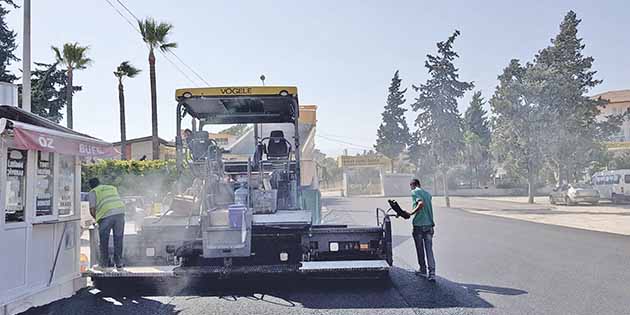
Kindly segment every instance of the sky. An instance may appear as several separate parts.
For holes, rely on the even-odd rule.
[[[266,85],[293,85],[298,87],[301,104],[318,105],[318,117],[316,146],[326,154],[335,156],[347,149],[351,155],[373,147],[393,72],[400,70],[403,86],[408,88],[406,107],[417,97],[410,86],[424,83],[429,78],[424,65],[427,54],[435,54],[437,42],[445,40],[456,29],[462,31],[454,46],[460,57],[456,62],[462,80],[473,81],[484,97],[489,98],[497,84],[497,76],[511,59],[531,60],[537,51],[549,45],[567,11],[574,10],[582,20],[578,33],[586,45],[585,54],[595,57],[594,69],[603,83],[592,90],[592,94],[605,91],[630,88],[630,35],[629,3],[623,0],[607,1],[566,0],[560,1],[520,1],[498,0],[476,1],[331,1],[282,1],[58,0],[32,2],[32,61],[52,63],[54,57],[50,47],[74,41],[90,47],[89,55],[94,61],[90,68],[75,73],[74,82],[84,88],[74,96],[74,124],[76,130],[113,142],[120,138],[117,85],[113,72],[120,62],[127,60],[144,71],[138,77],[126,80],[127,139],[150,135],[150,95],[148,69],[148,51],[139,34],[110,6],[109,1],[122,13],[126,14],[119,1],[140,18],[151,17],[174,25],[171,41],[177,42],[176,55],[198,73],[207,83],[199,79],[173,56],[168,56],[190,79],[183,75],[162,54],[157,54],[157,76],[159,136],[170,141],[175,137],[175,89],[189,87],[258,85],[260,74],[266,75]],[[7,24],[18,33],[19,47],[15,54],[21,57],[22,11],[19,7],[9,14]],[[460,111],[464,112],[474,91],[470,91],[459,102]],[[410,110],[406,115],[411,127],[416,114]],[[12,68],[16,73],[22,65],[16,63]]]

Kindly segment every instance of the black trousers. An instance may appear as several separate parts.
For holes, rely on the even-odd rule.
[[[117,266],[122,266],[122,262],[123,240],[124,236],[125,214],[117,214],[103,218],[98,222],[99,232],[100,265],[103,267],[112,267],[109,252],[109,244],[110,232],[113,231],[114,255],[114,264]]]

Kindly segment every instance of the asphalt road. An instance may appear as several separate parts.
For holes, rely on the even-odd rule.
[[[630,314],[630,237],[469,213],[458,209],[435,208],[435,216],[437,225],[434,241],[438,278],[435,284],[414,276],[413,271],[417,266],[409,221],[395,220],[394,225],[395,267],[391,273],[391,284],[385,286],[370,282],[346,281],[318,281],[298,282],[279,279],[257,282],[213,284],[209,290],[207,284],[168,285],[169,293],[157,293],[152,290],[134,290],[129,293],[115,292],[102,292],[89,288],[81,291],[74,297],[32,310],[27,314]],[[375,224],[374,207],[386,205],[385,199],[371,198],[328,198],[323,201],[327,209],[324,214],[326,222],[357,224]],[[466,207],[466,202],[459,201],[457,206]]]

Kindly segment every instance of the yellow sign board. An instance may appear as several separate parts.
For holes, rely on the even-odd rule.
[[[339,167],[345,168],[354,167],[379,167],[386,166],[390,164],[390,159],[385,157],[377,156],[339,156],[338,161]]]
[[[606,142],[605,145],[608,149],[630,149],[630,142]]]
[[[229,96],[274,96],[281,95],[283,96],[288,95],[297,96],[297,88],[290,86],[236,86],[232,87],[218,87],[196,88],[185,88],[176,90],[176,98],[185,97],[183,98],[194,97],[200,97],[204,96],[208,97]]]
[[[604,144],[608,152],[622,153],[630,151],[630,142],[606,142]]]

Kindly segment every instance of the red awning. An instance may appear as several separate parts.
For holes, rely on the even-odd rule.
[[[37,150],[49,152],[56,152],[64,154],[94,158],[110,158],[116,155],[116,152],[111,144],[97,139],[68,133],[19,122],[14,121],[10,121],[13,128],[14,142],[15,147],[21,149]],[[0,125],[4,125],[9,121],[5,119],[0,119],[4,121]]]

